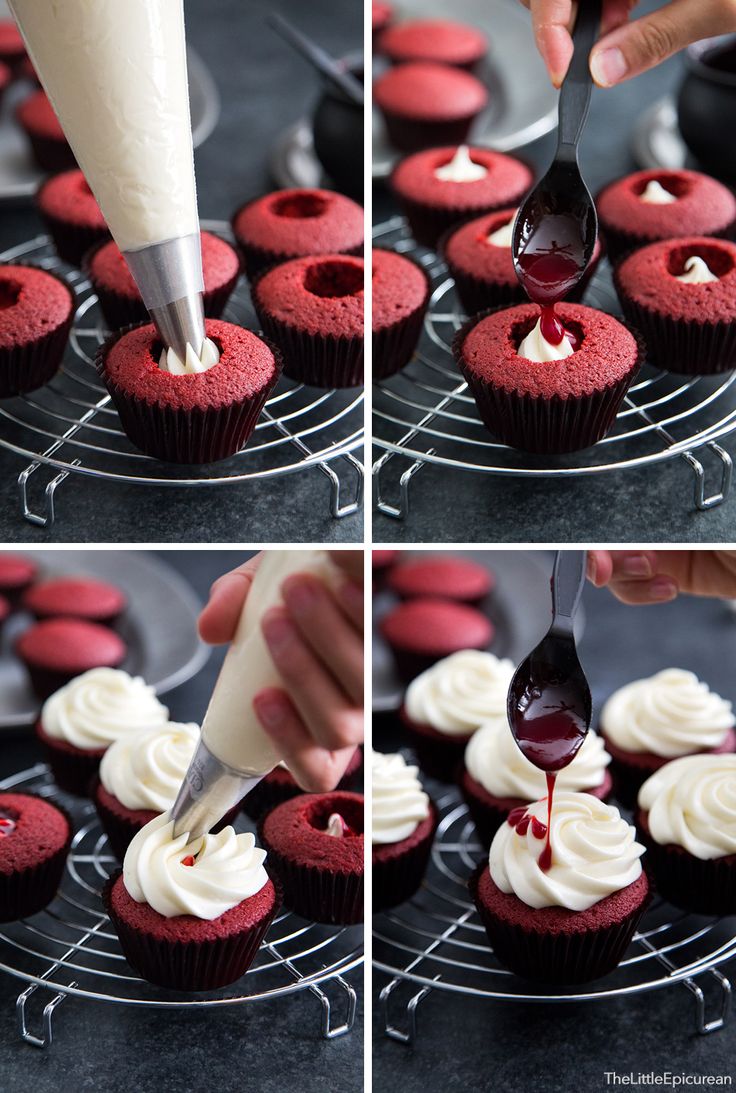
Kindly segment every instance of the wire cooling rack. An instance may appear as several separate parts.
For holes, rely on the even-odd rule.
[[[110,851],[92,804],[59,793],[45,764],[40,764],[0,782],[0,791],[29,791],[61,802],[74,819],[75,835],[57,898],[41,913],[14,923],[0,925],[0,970],[29,983],[16,1000],[18,1027],[21,1039],[40,1049],[52,1044],[54,1011],[67,998],[162,1009],[210,1009],[268,1000],[306,990],[317,999],[320,1033],[327,1040],[351,1032],[356,1011],[357,993],[344,976],[362,963],[362,927],[339,928],[317,925],[282,910],[272,924],[253,965],[238,982],[227,988],[192,995],[157,988],[138,977],[124,959],[113,927],[101,904],[100,893],[105,880],[120,865]],[[30,1030],[29,1004],[37,992],[44,1000],[39,1031]]]
[[[361,389],[340,391],[309,388],[283,377],[265,407],[254,434],[246,448],[228,460],[201,466],[180,466],[160,462],[141,453],[128,441],[109,397],[92,364],[96,350],[106,335],[104,321],[88,278],[60,262],[47,235],[43,235],[0,254],[0,261],[28,260],[44,268],[62,271],[75,289],[78,306],[69,345],[61,371],[48,385],[25,396],[0,402],[0,446],[31,462],[19,475],[18,484],[23,516],[35,525],[50,526],[55,520],[55,492],[70,473],[115,483],[159,487],[214,487],[278,477],[316,468],[328,479],[330,512],[336,518],[358,511],[363,494],[363,466],[356,454],[363,443],[363,398]],[[253,328],[259,328],[245,279],[240,279],[222,318]],[[228,223],[204,220],[201,227],[231,239]],[[30,499],[31,488],[40,498],[40,512],[35,509]]]
[[[730,1009],[731,984],[719,967],[736,956],[734,920],[692,915],[678,910],[656,898],[644,916],[626,956],[616,972],[582,987],[560,988],[531,984],[508,971],[497,962],[468,892],[467,879],[485,852],[476,840],[475,829],[458,791],[430,782],[429,791],[439,806],[441,817],[428,871],[422,886],[414,898],[396,909],[374,916],[373,939],[374,967],[391,977],[379,995],[385,1035],[404,1043],[413,1043],[417,1035],[417,1009],[424,998],[433,990],[498,1002],[559,1003],[603,1000],[682,984],[694,997],[696,1031],[704,1035],[724,1027]]]
[[[473,399],[452,358],[450,343],[465,317],[444,262],[432,251],[417,246],[409,235],[404,219],[397,216],[375,227],[374,242],[414,256],[430,274],[433,288],[417,355],[407,367],[373,388],[373,441],[384,452],[372,465],[376,506],[384,514],[401,520],[408,513],[411,480],[426,463],[472,472],[530,478],[558,478],[627,470],[679,457],[687,462],[694,476],[694,505],[704,511],[722,503],[730,492],[732,464],[731,455],[718,443],[736,429],[736,372],[707,378],[675,375],[646,366],[628,392],[611,433],[592,448],[565,456],[543,457],[521,452],[494,441],[479,417]],[[607,261],[603,262],[586,294],[586,304],[620,315]],[[695,452],[713,462],[720,482],[713,493],[706,492],[706,469]]]

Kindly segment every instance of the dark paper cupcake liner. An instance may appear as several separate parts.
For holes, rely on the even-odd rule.
[[[407,848],[406,852],[398,854],[382,855],[380,846],[374,847],[372,857],[372,881],[373,889],[372,904],[374,913],[397,906],[412,897],[420,887],[426,872],[436,832],[439,816],[435,803],[430,800],[430,826],[422,838]]]
[[[111,236],[107,228],[85,226],[73,223],[54,216],[50,214],[37,205],[38,212],[52,238],[58,256],[64,261],[70,264],[81,268],[85,254],[91,249],[110,240]]]
[[[619,230],[601,223],[600,228],[604,236],[607,252],[612,265],[618,265],[628,253],[642,248],[660,240]],[[711,231],[699,233],[718,238],[733,239],[736,232],[736,221],[734,221],[721,231]],[[679,234],[686,234],[685,230]]]
[[[135,326],[131,326],[115,333],[99,347],[94,363],[115,405],[123,429],[131,442],[146,454],[166,462],[198,464],[216,462],[235,454],[242,449],[253,433],[267,399],[277,382],[281,371],[281,354],[276,346],[267,342],[276,359],[276,370],[272,381],[253,398],[227,407],[195,408],[184,410],[148,403],[125,392],[106,375],[105,358],[115,342]]]
[[[420,151],[434,146],[457,145],[465,143],[473,123],[478,115],[479,111],[475,111],[470,115],[447,121],[423,121],[409,118],[380,108],[384,120],[389,141],[394,148],[404,152]]]
[[[431,288],[425,269],[417,261],[415,264],[423,272],[427,285],[426,295],[420,306],[403,318],[388,326],[372,331],[372,376],[374,381],[379,381],[397,373],[410,361],[417,347],[422,331]]]
[[[5,398],[33,391],[49,382],[60,368],[68,341],[76,309],[76,296],[64,277],[47,270],[42,271],[53,276],[65,286],[70,293],[71,307],[68,320],[29,343],[0,350],[0,398]],[[30,268],[40,268],[31,263],[15,262],[10,264]]]
[[[583,983],[599,978],[615,969],[624,957],[648,901],[644,900],[635,910],[617,923],[583,932],[569,933],[557,933],[528,930],[516,925],[501,921],[487,910],[478,898],[477,889],[481,875],[488,867],[484,861],[469,878],[469,889],[494,952],[501,963],[517,975],[534,981],[564,985]]]
[[[644,342],[638,332],[627,323],[623,323],[637,341],[638,355],[634,368],[624,377],[604,389],[585,396],[561,398],[557,396],[543,398],[505,390],[487,383],[465,368],[461,347],[471,329],[491,312],[475,316],[458,331],[453,342],[453,353],[459,369],[467,382],[481,418],[489,431],[501,442],[520,450],[543,455],[562,454],[590,447],[606,436],[612,427],[625,394],[640,368],[645,356]]]
[[[328,334],[312,334],[275,319],[262,307],[257,297],[257,281],[253,286],[253,300],[260,322],[267,337],[277,344],[282,351],[284,364],[284,374],[292,379],[309,386],[329,388],[346,388],[362,385],[364,378],[364,338],[335,336]]]
[[[338,873],[329,870],[290,860],[263,840],[263,835],[259,832],[259,843],[267,848],[266,867],[270,875],[277,877],[283,888],[283,900],[286,907],[306,919],[321,923],[345,925],[360,923],[364,917],[364,873]]]
[[[399,648],[395,646],[390,646],[397,673],[402,681],[406,684],[431,667],[446,654],[427,654]]]
[[[0,872],[0,922],[7,922],[28,917],[44,909],[54,898],[60,885],[74,832],[73,821],[64,808],[53,802],[54,807],[63,814],[68,823],[69,833],[66,843],[58,850],[44,861],[25,869],[8,874]],[[24,794],[29,797],[35,794]]]
[[[275,266],[301,256],[263,249],[251,243],[247,243],[241,238],[236,235],[236,240],[243,259],[244,272],[249,281],[253,281]],[[350,248],[337,248],[329,253],[362,257],[364,253],[364,244]],[[241,210],[239,209],[236,217]]]
[[[466,747],[472,734],[464,735],[459,737],[446,734],[427,726],[418,725],[410,719],[402,705],[400,713],[401,724],[406,741],[412,748],[419,764],[424,773],[443,782],[453,782],[459,765],[463,760]]]
[[[678,846],[657,844],[651,836],[645,814],[640,811],[635,818],[640,837],[647,850],[646,862],[659,894],[669,902],[685,910],[701,914],[718,915],[736,915],[736,854],[710,860],[700,860]]]
[[[119,918],[112,909],[110,897],[112,888],[120,873],[110,876],[102,891],[103,903],[117,933],[124,956],[130,965],[147,981],[173,990],[190,991],[210,990],[229,985],[245,974],[255,958],[265,935],[280,906],[280,894],[276,882],[276,900],[270,913],[249,929],[227,937],[219,937],[210,941],[168,941],[132,928]]]
[[[24,130],[29,141],[34,158],[38,166],[44,171],[51,173],[55,173],[79,167],[74,155],[67,141],[44,137],[33,133],[26,129]]]
[[[65,791],[76,796],[86,797],[91,795],[92,784],[97,774],[105,748],[87,751],[62,743],[58,744],[43,731],[39,723],[36,724],[36,735],[44,751],[45,757],[50,766],[56,785]]]

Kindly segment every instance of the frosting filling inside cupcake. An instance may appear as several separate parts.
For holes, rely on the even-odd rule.
[[[332,837],[342,838],[354,834],[345,820],[339,813],[333,813],[329,816],[325,832]]]
[[[514,221],[514,216],[508,221],[487,236],[486,241],[488,244],[502,248],[510,248],[512,245],[512,241]]]
[[[380,845],[396,843],[410,837],[423,820],[427,819],[430,814],[429,798],[422,788],[418,775],[418,767],[407,765],[403,756],[397,753],[389,754],[372,752],[372,843]]]
[[[120,669],[95,668],[78,676],[47,699],[42,708],[41,721],[44,732],[50,737],[62,740],[80,749],[94,749],[105,748],[122,736],[135,731],[165,724],[168,719],[168,709],[158,701],[152,688],[139,677],[132,677]]]
[[[660,182],[655,179],[651,179],[639,196],[641,201],[648,204],[664,205],[676,202],[678,197],[663,187]]]
[[[686,756],[667,763],[641,786],[638,798],[639,807],[647,813],[647,823],[651,837],[657,844],[681,846],[699,860],[712,860],[736,853],[736,754]]]
[[[681,274],[676,276],[676,279],[685,284],[701,284],[717,282],[719,279],[710,269],[704,259],[695,255],[690,257],[685,261],[684,270]]]
[[[488,173],[488,168],[481,164],[474,162],[471,158],[469,149],[467,145],[459,145],[452,159],[447,163],[436,168],[433,175],[437,180],[447,182],[474,182],[485,178]]]
[[[198,724],[167,722],[161,725],[137,731],[116,740],[106,752],[101,761],[99,775],[103,787],[127,808],[133,810],[151,810],[161,814],[173,806],[199,739],[200,730]]]
[[[139,903],[146,903],[165,918],[189,914],[204,920],[213,920],[257,893],[268,883],[268,876],[264,867],[266,852],[255,845],[255,836],[250,832],[237,834],[232,827],[226,827],[216,834],[210,833],[190,841],[188,832],[174,837],[174,825],[167,812],[153,819],[134,836],[126,853],[123,868],[124,885],[132,899]]]
[[[552,856],[549,868],[542,868],[540,861],[547,833],[547,799],[541,799],[526,808],[527,824],[512,814],[495,835],[489,854],[490,877],[503,893],[513,894],[531,908],[559,907],[574,911],[584,911],[606,897],[627,887],[638,879],[642,871],[640,858],[645,848],[635,840],[636,831],[620,814],[617,808],[607,805],[589,794],[565,791],[556,793],[551,822],[551,838]]]
[[[576,347],[573,343],[573,337],[570,332],[562,328],[562,334],[557,342],[548,338],[542,328],[543,317],[540,318],[532,329],[521,342],[518,348],[518,355],[537,363],[551,362],[567,358],[574,353]]]
[[[665,758],[676,758],[693,752],[717,748],[722,744],[735,724],[731,704],[713,692],[690,671],[670,667],[649,678],[635,681],[619,689],[605,703],[601,713],[601,728],[612,744],[626,751],[652,754]]]
[[[171,348],[163,348],[159,360],[159,368],[173,375],[187,375],[205,372],[220,361],[220,353],[215,343],[210,338],[204,338],[199,357],[195,352],[191,344],[187,343],[185,361],[181,360],[180,356]]]

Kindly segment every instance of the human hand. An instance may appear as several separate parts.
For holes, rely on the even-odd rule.
[[[597,587],[607,586],[618,599],[627,604],[650,604],[667,602],[676,598],[679,593],[726,598],[736,597],[736,550],[695,550],[623,551],[610,551],[594,550],[588,552],[587,563],[588,578]]]
[[[712,36],[736,31],[736,0],[672,0],[651,13],[629,22],[629,17],[638,0],[603,0],[600,37],[590,54],[590,72],[599,87],[611,87],[654,67],[692,42]],[[554,86],[559,87],[567,71],[573,51],[571,34],[576,6],[572,0],[520,0],[531,12],[535,39]]]
[[[294,574],[282,584],[283,605],[269,610],[262,621],[263,635],[286,688],[266,688],[254,696],[254,709],[263,728],[275,742],[300,787],[315,792],[330,790],[339,782],[354,751],[363,738],[363,551],[330,551],[331,558],[346,578],[333,589],[310,574]],[[215,581],[211,589],[209,601],[199,617],[200,636],[211,645],[231,641],[261,556],[259,555]]]

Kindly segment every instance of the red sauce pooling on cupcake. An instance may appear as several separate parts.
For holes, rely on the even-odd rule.
[[[522,836],[526,835],[530,825],[532,834],[534,838],[541,839],[545,837],[549,827],[537,818],[528,813],[525,805],[512,809],[507,818],[507,822]]]
[[[190,866],[188,867],[194,866],[195,862],[195,858],[193,855],[189,855],[181,860],[181,864],[185,866]]]
[[[7,813],[0,813],[0,837],[6,837],[12,834],[16,826],[15,820],[10,817]]]

